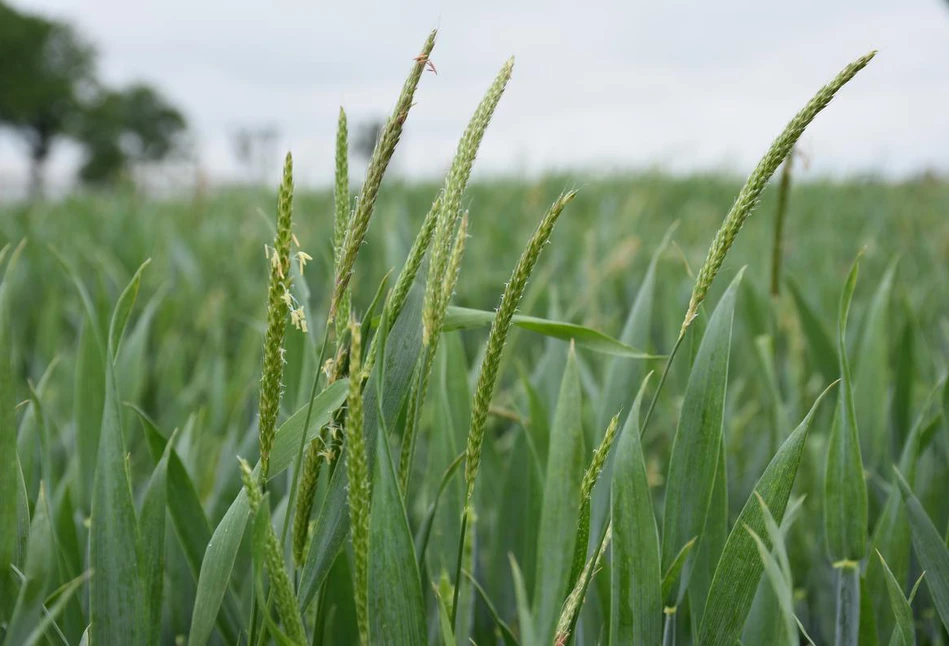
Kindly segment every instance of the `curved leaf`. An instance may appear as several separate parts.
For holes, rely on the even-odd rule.
[[[146,260],[137,270],[120,296],[115,307],[110,323],[108,343],[109,358],[113,363],[118,356],[128,319],[135,302],[140,284],[142,272],[151,260]]]
[[[749,528],[761,537],[766,528],[761,505],[753,494],[746,502],[727,540],[713,578],[702,620],[699,642],[704,645],[733,646],[738,638],[753,601],[763,569],[753,538],[747,530]],[[771,512],[776,522],[780,523],[783,518],[809,430],[818,406],[835,383],[831,384],[817,399],[804,419],[784,442],[758,481],[754,490]]]
[[[916,640],[912,609],[909,602],[904,596],[902,588],[880,553],[876,552],[880,562],[885,578],[892,611],[896,619],[896,624],[901,643],[905,646],[915,646]]]
[[[246,491],[242,488],[211,537],[201,564],[188,644],[205,645],[210,637],[229,583],[237,555],[250,515],[250,509]],[[275,478],[289,467],[293,459],[302,434],[308,405],[304,405],[301,409],[282,425],[277,431],[271,457],[269,480]],[[339,380],[318,395],[314,401],[307,438],[311,440],[328,421],[344,400],[348,386],[348,380]],[[254,473],[258,472],[259,464]]]
[[[520,328],[550,337],[568,341],[573,340],[578,347],[613,356],[640,359],[656,358],[656,356],[645,353],[591,328],[575,324],[522,315],[514,315],[512,323]],[[442,332],[470,329],[490,326],[495,317],[495,312],[453,306],[448,306]]]
[[[949,631],[949,548],[901,474],[897,472],[898,481],[907,510],[912,531],[913,546],[922,568],[926,573],[925,581],[929,589],[935,606],[944,627]]]

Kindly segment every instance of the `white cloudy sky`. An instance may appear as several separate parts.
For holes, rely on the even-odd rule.
[[[71,20],[98,46],[102,76],[115,85],[139,79],[157,84],[189,116],[201,164],[212,178],[233,178],[239,171],[232,152],[232,134],[238,127],[273,124],[281,131],[281,148],[293,149],[302,182],[323,183],[331,176],[333,137],[338,106],[345,106],[353,123],[388,111],[429,28],[441,30],[433,58],[439,74],[424,76],[397,160],[400,173],[428,176],[443,171],[471,111],[505,58],[516,55],[515,74],[482,149],[480,172],[657,167],[678,171],[717,169],[748,171],[777,132],[814,91],[852,59],[876,47],[881,53],[816,121],[804,139],[815,175],[878,172],[899,176],[930,169],[949,172],[949,3],[944,0],[717,0],[702,2],[629,0],[579,3],[505,0],[360,2],[173,0],[12,0],[15,6]],[[9,137],[0,140],[0,172],[9,176],[23,165]],[[55,172],[65,177],[73,156],[63,147],[55,162]]]

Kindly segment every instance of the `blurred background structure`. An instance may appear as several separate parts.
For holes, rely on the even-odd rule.
[[[513,83],[483,148],[478,173],[498,175],[657,169],[673,173],[716,171],[746,173],[772,138],[809,94],[847,61],[875,47],[882,51],[874,65],[809,132],[803,145],[815,176],[868,174],[902,178],[948,171],[949,5],[943,0],[812,0],[774,5],[742,0],[654,3],[602,2],[592,6],[492,0],[464,4],[414,0],[403,3],[349,3],[328,9],[299,0],[283,0],[263,9],[257,2],[198,3],[150,0],[131,5],[115,0],[3,0],[0,4],[0,198],[40,192],[44,184],[56,194],[80,184],[99,185],[128,181],[175,188],[209,181],[212,185],[274,181],[283,150],[293,148],[302,185],[328,185],[331,179],[335,112],[343,104],[355,126],[354,144],[371,149],[373,127],[388,110],[415,49],[433,24],[442,31],[434,58],[439,73],[425,78],[394,169],[408,177],[436,177],[443,171],[472,106],[495,69],[512,53],[517,57]]]

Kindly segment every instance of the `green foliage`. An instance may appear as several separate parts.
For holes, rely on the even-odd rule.
[[[715,485],[720,453],[723,449],[723,413],[731,348],[733,317],[737,292],[742,275],[741,271],[729,287],[712,316],[693,364],[683,402],[683,406],[671,451],[662,536],[662,561],[664,570],[668,570],[687,543],[695,539],[701,542]],[[683,598],[688,582],[686,574],[681,583],[664,602],[673,610]]]
[[[853,568],[864,556],[866,548],[867,526],[867,493],[860,447],[850,365],[847,354],[846,337],[848,316],[856,283],[858,264],[854,263],[841,296],[838,321],[838,351],[841,379],[837,409],[829,440],[829,448],[826,465],[824,493],[824,521],[829,556],[835,568]]]
[[[463,182],[460,170],[449,184],[387,185],[379,161],[370,179],[372,230],[350,221],[348,187],[295,196],[295,236],[313,248],[312,269],[287,261],[295,237],[280,225],[276,253],[260,254],[275,232],[258,208],[289,218],[289,183],[275,196],[237,191],[195,201],[150,202],[102,195],[0,214],[0,263],[7,264],[0,290],[0,560],[0,643],[237,643],[655,644],[687,644],[822,643],[947,642],[945,396],[947,275],[939,271],[948,240],[946,183],[809,182],[799,178],[790,197],[780,272],[793,287],[771,298],[771,227],[750,220],[711,269],[733,281],[707,281],[678,362],[670,361],[694,281],[681,259],[697,267],[742,184],[729,178],[616,177],[589,182],[581,193],[562,193],[566,180]],[[313,334],[280,334],[291,314],[279,289],[291,281]],[[331,293],[340,288],[360,326],[330,319]],[[860,284],[847,279],[847,261],[866,243]],[[837,423],[820,388],[840,376]],[[836,338],[827,332],[843,286],[845,297]],[[633,393],[645,373],[666,367],[662,386],[652,380]],[[424,267],[437,245],[444,271]],[[428,359],[430,393],[417,384]],[[409,94],[426,63],[412,64]],[[888,270],[897,249],[903,251],[898,272]],[[345,255],[367,247],[347,270]],[[268,336],[268,309],[280,314]],[[321,467],[306,473],[311,453]],[[641,416],[645,396],[656,404]]]
[[[640,435],[640,407],[646,384],[645,380],[634,402],[619,440],[614,463],[611,496],[613,527],[613,537],[610,579],[611,585],[610,639],[612,644],[645,643],[660,643],[662,628],[661,568],[659,539]]]
[[[581,420],[580,386],[574,350],[570,351],[551,427],[551,449],[546,467],[542,509],[537,538],[537,574],[533,598],[533,624],[539,644],[552,642],[561,607],[572,587],[571,577],[581,502],[580,493],[584,469],[584,438]]]
[[[112,184],[128,175],[134,165],[161,161],[181,147],[180,138],[186,127],[185,117],[154,88],[139,83],[122,90],[104,90],[82,112],[78,128],[78,139],[85,149],[85,155],[79,170],[79,178],[87,184],[96,185]]]

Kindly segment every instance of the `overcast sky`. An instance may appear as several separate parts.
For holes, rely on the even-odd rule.
[[[361,2],[201,0],[12,0],[16,7],[70,20],[98,47],[101,75],[112,85],[144,80],[160,87],[189,117],[200,165],[216,180],[240,176],[231,138],[238,127],[273,125],[280,131],[280,148],[293,150],[300,182],[325,185],[331,178],[335,122],[339,105],[345,106],[353,125],[390,110],[409,67],[430,28],[440,29],[433,57],[439,73],[424,75],[398,156],[398,171],[406,175],[434,175],[444,170],[470,114],[506,57],[516,55],[514,76],[486,138],[477,168],[482,173],[657,167],[677,171],[717,169],[749,171],[775,135],[816,90],[848,62],[874,48],[881,53],[817,119],[803,139],[813,174],[887,173],[896,177],[929,169],[949,172],[949,3],[944,0],[799,0],[779,3],[762,0],[566,2],[500,0]],[[0,139],[0,173],[8,177],[24,165],[13,140]],[[54,173],[65,177],[76,156],[61,146]]]

